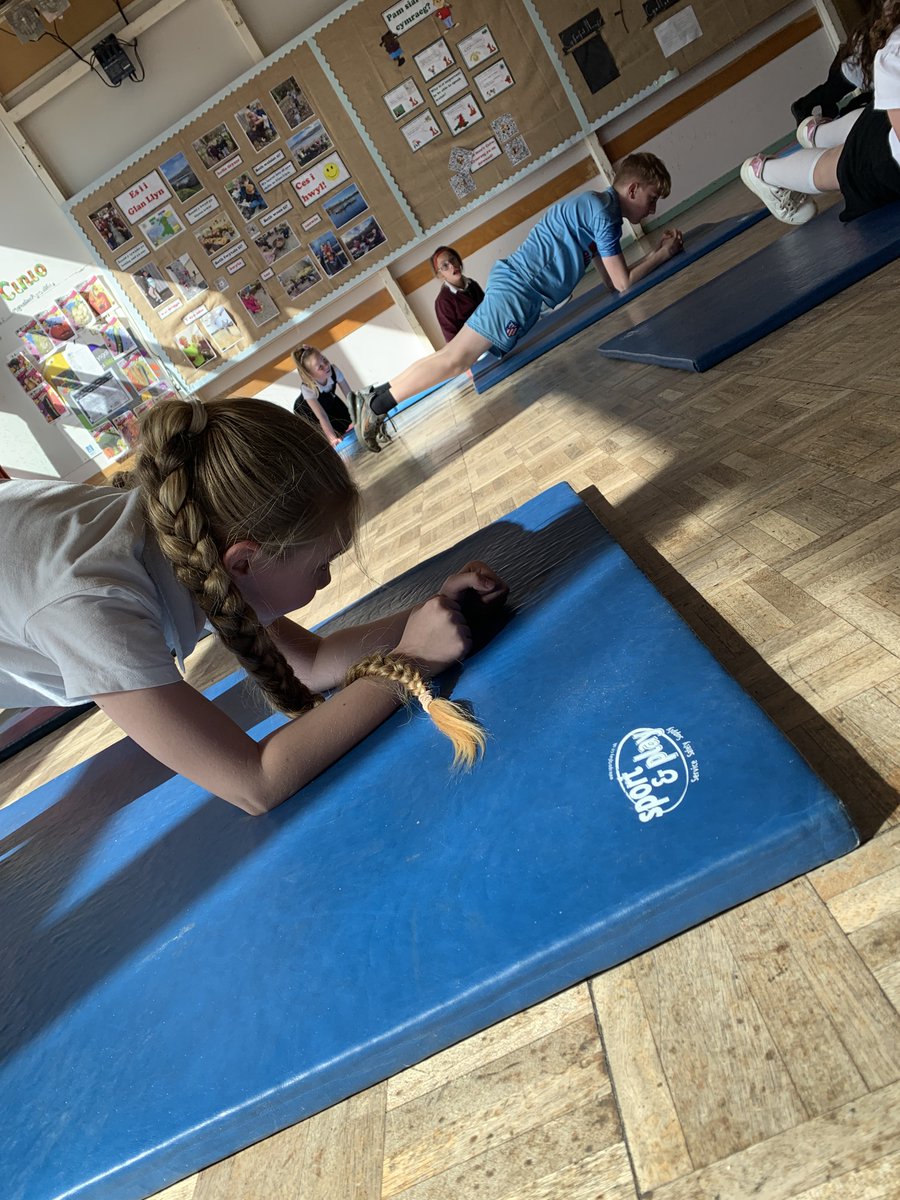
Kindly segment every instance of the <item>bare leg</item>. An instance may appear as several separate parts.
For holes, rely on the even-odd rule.
[[[813,175],[813,181],[816,187],[822,192],[834,191],[839,190],[839,184],[837,176],[837,164],[843,149],[843,145],[826,150],[815,164]]]
[[[398,403],[466,370],[491,346],[490,342],[464,325],[453,339],[438,351],[415,362],[390,381],[389,387],[394,402]]]

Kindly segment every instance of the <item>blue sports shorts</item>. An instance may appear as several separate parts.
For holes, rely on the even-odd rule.
[[[490,342],[499,353],[508,353],[537,321],[542,309],[542,298],[510,268],[506,260],[500,259],[493,267],[487,282],[483,301],[467,320],[466,325]]]

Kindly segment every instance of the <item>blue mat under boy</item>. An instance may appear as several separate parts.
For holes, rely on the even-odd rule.
[[[602,356],[696,372],[704,372],[894,260],[900,255],[900,204],[891,204],[844,225],[838,219],[843,205],[839,202],[804,225],[789,231],[781,238],[647,320],[603,343],[599,348]]]
[[[125,740],[0,812],[2,967],[0,971],[0,1176],[4,1200],[142,1197],[727,908],[851,850],[858,839],[840,803],[713,658],[571,490],[560,484],[338,615],[325,630],[406,606],[430,594],[450,570],[477,556],[492,563],[510,582],[515,611],[506,627],[443,685],[472,703],[492,735],[485,759],[470,775],[451,774],[449,746],[420,712],[396,716],[296,797],[265,817],[251,818],[166,771]],[[259,736],[281,718],[258,718],[237,675],[213,689],[218,701]]]
[[[666,280],[766,217],[769,211],[764,208],[697,227],[685,233],[685,250],[655,270],[624,294],[611,292],[603,283],[543,315],[539,322],[511,352],[501,358],[491,355],[484,356],[471,368],[476,392],[481,393],[629,302],[662,281]]]

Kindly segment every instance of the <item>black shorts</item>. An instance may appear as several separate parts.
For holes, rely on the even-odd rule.
[[[887,111],[874,109],[870,102],[864,109],[851,129],[837,163],[837,177],[846,204],[840,217],[841,221],[851,221],[867,212],[900,199],[900,166],[891,153],[889,135],[891,127]]]

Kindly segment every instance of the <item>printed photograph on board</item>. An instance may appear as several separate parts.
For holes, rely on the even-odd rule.
[[[310,104],[295,78],[292,75],[271,90],[271,94],[289,127],[293,129],[314,115]]]
[[[255,224],[249,225],[247,232],[259,250],[267,266],[271,266],[281,258],[300,248],[301,244],[290,225],[287,221],[282,221],[264,229]]]
[[[302,129],[298,133],[287,139],[287,145],[301,167],[308,165],[330,150],[333,146],[332,141],[321,121],[316,121]]]
[[[318,270],[309,257],[304,257],[276,275],[290,299],[296,299],[322,279]]]
[[[204,166],[208,168],[213,168],[234,154],[238,152],[238,146],[227,125],[223,122],[193,142],[193,146]]]
[[[336,193],[323,201],[322,206],[335,228],[339,229],[353,220],[367,209],[368,205],[355,183],[350,183]]]
[[[139,228],[154,249],[157,249],[168,240],[184,231],[184,226],[172,207],[166,206],[158,210],[144,220],[139,223]]]
[[[112,203],[108,203],[89,215],[90,219],[110,250],[115,250],[130,241],[134,235],[116,208]]]
[[[238,296],[242,304],[256,325],[260,326],[279,316],[279,311],[277,307],[261,281],[258,279],[238,289]]]
[[[189,254],[185,253],[164,266],[166,272],[169,276],[179,287],[187,300],[191,300],[208,289],[208,284]]]
[[[278,138],[278,134],[271,120],[259,99],[255,99],[235,114],[238,123],[255,151],[259,151],[267,147]]]
[[[223,215],[218,215],[213,221],[197,232],[197,239],[204,250],[211,258],[240,237],[238,231],[232,222]]]
[[[241,336],[240,329],[227,309],[223,305],[218,305],[200,318],[200,323],[211,341],[221,351],[229,349],[239,341]]]
[[[254,180],[246,173],[242,173],[226,183],[226,190],[245,221],[249,220],[259,212],[266,210],[269,206]]]
[[[384,234],[375,218],[371,216],[343,232],[343,241],[353,261],[357,261],[363,257],[372,250],[385,243],[386,239]]]
[[[326,276],[332,277],[350,265],[349,257],[334,234],[327,232],[310,241],[309,247],[319,262]]]
[[[174,295],[171,288],[165,280],[158,268],[153,264],[148,264],[135,269],[132,275],[140,290],[143,297],[152,308],[156,309]]]
[[[218,357],[216,352],[210,340],[199,326],[199,323],[195,321],[176,336],[176,344],[193,368],[199,368]]]
[[[179,201],[184,203],[204,188],[183,152],[178,152],[162,163],[159,168],[161,173],[166,179]]]

